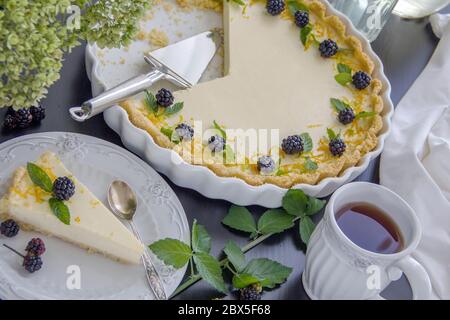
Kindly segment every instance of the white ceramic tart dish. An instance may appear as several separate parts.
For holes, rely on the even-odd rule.
[[[224,4],[225,70],[223,78],[201,83],[192,89],[174,92],[175,102],[184,102],[184,107],[178,114],[168,117],[152,114],[142,97],[133,98],[121,105],[125,108],[113,107],[104,114],[106,122],[120,135],[126,146],[146,159],[158,170],[169,176],[176,184],[195,189],[207,197],[224,199],[240,205],[256,204],[271,207],[278,207],[287,188],[300,188],[310,195],[322,197],[331,193],[343,184],[354,179],[366,169],[371,159],[380,154],[389,130],[393,107],[390,98],[390,85],[383,72],[382,64],[367,42],[354,28],[346,18],[321,1],[300,1],[308,8],[312,30],[305,42],[300,40],[300,29],[295,24],[288,8],[279,16],[269,16],[262,1],[254,1],[243,10],[234,4]],[[230,140],[230,129],[277,129],[276,147],[260,148],[239,164],[219,163],[224,156],[212,151],[203,132],[213,127],[214,121],[227,131],[227,148]],[[96,47],[88,47],[87,56],[94,93],[106,88],[104,68],[100,68]],[[197,128],[195,122],[201,120],[203,128],[199,137],[196,128],[192,141],[173,142],[167,136],[167,128],[173,129],[182,122]],[[312,143],[309,149],[291,154],[279,145],[284,138],[306,132]],[[372,80],[367,88],[359,90],[352,84],[343,85],[334,79],[338,73],[356,74],[357,70],[369,74]],[[342,155],[336,156],[329,150],[327,134],[329,128],[342,136],[348,148]],[[357,117],[352,123],[344,125],[338,121],[336,104],[329,101],[337,98],[341,105],[351,107]],[[335,39],[340,50],[331,57],[324,58],[317,47],[326,39]],[[263,174],[255,162],[264,155],[270,155],[276,164],[272,172]],[[186,145],[201,150],[202,159],[201,163],[186,150]],[[238,158],[237,143],[224,150]],[[301,136],[306,149],[305,137]],[[314,164],[307,167],[307,161]]]

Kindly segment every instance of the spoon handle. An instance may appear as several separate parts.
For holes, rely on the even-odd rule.
[[[142,261],[145,268],[146,276],[148,280],[151,289],[155,295],[157,300],[167,300],[167,296],[165,292],[163,284],[159,275],[146,250],[142,257]],[[142,242],[140,235],[138,231],[133,222],[130,221],[130,225],[133,232],[138,239],[138,240]]]

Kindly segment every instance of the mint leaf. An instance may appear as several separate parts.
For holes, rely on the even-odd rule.
[[[209,253],[211,248],[211,238],[204,226],[197,224],[197,220],[194,220],[192,230],[192,249],[196,252],[202,252]]]
[[[155,242],[149,245],[150,250],[161,260],[167,265],[170,265],[177,269],[179,269],[186,265],[192,255],[192,251],[190,247],[186,244],[176,239],[167,238]]]
[[[304,164],[305,169],[309,171],[313,171],[318,169],[318,167],[317,163],[312,160],[308,157],[307,157]]]
[[[372,117],[376,115],[378,113],[374,112],[363,111],[359,113],[355,116],[355,119],[359,119],[363,118]]]
[[[245,274],[238,274],[234,275],[232,279],[232,283],[234,288],[239,289],[244,288],[248,286],[259,282],[259,279],[251,275],[247,274],[243,273]]]
[[[231,241],[228,241],[224,249],[224,251],[230,263],[233,265],[237,272],[241,272],[245,268],[246,262],[245,256],[241,249],[237,244],[230,240]]]
[[[164,114],[168,116],[172,115],[176,113],[177,113],[183,109],[184,103],[182,102],[178,102],[165,109]]]
[[[222,221],[222,223],[234,229],[250,233],[257,233],[256,223],[253,217],[249,211],[245,207],[235,206],[237,205],[232,205],[229,210],[227,215]]]
[[[331,128],[327,128],[327,132],[329,140],[332,140],[337,138],[338,136]]]
[[[146,105],[151,113],[152,113],[156,114],[158,111],[158,106],[156,96],[155,98],[154,94],[147,90],[145,90],[146,100]]]
[[[225,162],[225,164],[234,164],[236,159],[235,158],[235,154],[232,148],[227,144],[226,144],[224,152]]]
[[[170,141],[171,141],[176,144],[180,143],[181,140],[178,134],[172,128],[168,127],[163,127],[160,129],[161,133],[162,133],[170,139]]]
[[[199,273],[203,278],[206,281],[219,291],[223,293],[226,293],[225,283],[222,274],[222,270],[219,262],[213,257],[206,253],[202,252],[199,252],[194,254],[193,258],[197,269]]]
[[[52,193],[53,188],[53,184],[50,177],[49,177],[45,171],[38,166],[30,162],[27,165],[27,171],[30,178],[35,185],[39,187],[45,191],[49,193]]]
[[[292,272],[292,268],[287,267],[275,261],[268,259],[264,258],[260,258],[251,260],[244,270],[243,274],[244,273],[256,278],[260,280],[262,286],[272,288],[279,284],[283,283]]]
[[[64,202],[55,198],[50,198],[49,201],[49,205],[54,215],[62,222],[67,225],[70,225],[70,213],[69,209]]]
[[[214,127],[215,129],[219,131],[219,133],[222,137],[223,138],[226,140],[226,132],[215,120],[213,121]]]
[[[299,189],[289,189],[285,195],[282,200],[282,207],[286,210],[288,214],[296,216],[304,216],[307,206],[308,201],[307,197],[303,191]]]
[[[309,12],[309,8],[305,5],[302,3],[300,3],[296,0],[289,0],[287,3],[288,8],[291,14],[294,15],[298,11],[304,11]]]
[[[312,27],[309,23],[308,25],[301,29],[300,34],[300,38],[303,45],[306,46],[307,41],[310,34],[312,30]]]
[[[315,225],[309,216],[306,216],[302,218],[299,225],[300,236],[303,242],[307,245],[311,236],[315,228]]]
[[[321,200],[313,197],[308,197],[308,202],[306,210],[306,215],[309,216],[313,215],[321,210],[324,206],[326,202],[325,200]]]
[[[313,144],[311,136],[307,132],[300,134],[301,140],[302,138],[303,146],[303,152],[307,152],[312,151],[313,147]]]
[[[341,73],[351,74],[352,73],[352,69],[348,66],[344,64],[340,63],[338,63],[337,68],[338,72]]]
[[[352,75],[348,73],[340,73],[335,76],[335,80],[340,84],[344,86],[351,82],[352,82]]]
[[[339,112],[345,110],[347,108],[351,108],[348,104],[340,100],[335,98],[331,98],[330,101],[332,105],[338,113]]]
[[[294,226],[293,220],[293,216],[286,213],[286,211],[282,209],[272,209],[266,211],[261,217],[258,222],[258,232],[261,234],[281,233],[281,232]]]

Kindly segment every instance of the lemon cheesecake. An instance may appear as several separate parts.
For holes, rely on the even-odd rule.
[[[199,84],[190,89],[175,91],[172,96],[166,91],[128,100],[121,105],[128,113],[130,121],[136,126],[147,131],[160,146],[171,149],[180,154],[184,160],[193,164],[206,166],[220,176],[241,178],[251,185],[274,184],[288,189],[298,183],[317,184],[324,178],[337,176],[347,168],[355,166],[364,155],[376,147],[378,140],[377,135],[382,127],[383,102],[380,96],[382,89],[381,81],[376,80],[374,63],[363,50],[360,39],[348,33],[343,22],[337,16],[329,15],[325,3],[317,0],[251,0],[241,6],[232,1],[223,3],[225,52],[224,77]]]
[[[47,235],[56,237],[90,251],[100,253],[115,260],[125,263],[138,264],[144,251],[144,246],[91,192],[68,171],[54,153],[46,152],[32,165],[43,170],[53,182],[59,177],[64,177],[73,181],[74,191],[69,200],[60,202],[49,192],[42,189],[30,175],[28,167],[19,167],[14,173],[9,191],[0,201],[0,215],[4,218],[10,218],[19,223],[23,229],[36,231]],[[51,207],[59,203],[61,207]]]

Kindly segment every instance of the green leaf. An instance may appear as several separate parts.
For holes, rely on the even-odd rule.
[[[326,203],[326,201],[325,200],[321,200],[313,197],[308,197],[308,202],[306,211],[306,215],[309,216],[316,214],[318,212],[323,208]]]
[[[262,286],[272,288],[278,284],[280,284],[284,282],[292,272],[292,268],[287,267],[275,261],[268,259],[264,258],[260,258],[251,260],[242,273],[248,274],[260,280]]]
[[[329,140],[332,140],[337,138],[338,136],[331,128],[327,128],[327,132]]]
[[[184,103],[182,102],[178,102],[166,108],[164,112],[165,115],[168,116],[172,115],[177,113],[183,109]]]
[[[219,291],[223,293],[226,293],[225,283],[222,274],[222,270],[219,262],[213,257],[206,253],[202,252],[199,252],[194,254],[193,258],[197,269],[199,273],[203,278],[206,281]]]
[[[335,98],[331,98],[330,101],[332,105],[338,113],[339,112],[345,110],[347,108],[352,108],[349,105],[341,100]]]
[[[303,146],[303,152],[308,152],[312,150],[313,148],[313,142],[311,137],[308,132],[307,134],[306,132],[301,134],[300,133],[301,140],[302,138]]]
[[[280,169],[277,170],[276,175],[277,176],[282,176],[288,174],[288,172],[280,168]]]
[[[203,225],[199,225],[196,220],[194,220],[192,230],[192,249],[196,252],[202,252],[209,253],[211,248],[211,238],[207,231]]]
[[[49,205],[54,215],[62,222],[67,225],[70,225],[70,213],[69,209],[64,202],[55,198],[50,198],[49,201]]]
[[[49,177],[45,171],[38,166],[34,164],[29,162],[27,165],[27,171],[33,183],[42,189],[47,192],[52,193],[53,188],[53,184],[50,177]]]
[[[237,272],[241,272],[245,268],[246,262],[245,256],[241,249],[237,244],[230,240],[231,241],[228,241],[224,249],[224,251],[230,263],[233,265]]]
[[[307,41],[310,34],[312,30],[312,27],[309,23],[308,25],[301,29],[300,34],[300,38],[303,45],[306,46]]]
[[[245,4],[246,3],[242,0],[230,0],[233,2],[241,6],[244,6]]]
[[[167,265],[170,265],[177,269],[181,268],[187,264],[192,255],[192,251],[190,247],[186,244],[176,239],[167,238],[155,242],[149,245],[150,250],[161,260]]]
[[[306,170],[311,171],[317,170],[318,168],[318,167],[317,163],[312,160],[308,157],[305,159],[305,163],[304,165]]]
[[[340,63],[338,63],[337,68],[338,72],[341,73],[351,74],[352,73],[352,69],[348,66],[344,64]]]
[[[309,216],[306,216],[301,219],[299,226],[300,236],[303,242],[307,245],[312,234],[315,228],[315,225]]]
[[[285,195],[282,200],[282,204],[283,208],[288,212],[286,213],[296,216],[304,216],[306,211],[308,201],[307,197],[303,191],[299,189],[290,189]]]
[[[256,223],[253,217],[249,211],[245,207],[235,206],[237,205],[232,205],[229,210],[227,215],[222,221],[222,223],[234,229],[250,233],[257,232]]]
[[[264,235],[274,233],[280,233],[294,226],[293,219],[295,218],[291,215],[287,214],[284,209],[272,209],[266,211],[261,217],[258,222],[258,229],[259,233]]]
[[[352,78],[351,74],[347,73],[340,73],[335,76],[335,80],[340,84],[344,86],[351,82],[352,82]]]
[[[363,111],[359,113],[355,116],[355,119],[359,119],[363,118],[372,117],[376,115],[378,113],[374,112]]]
[[[223,138],[226,140],[226,132],[215,120],[213,121],[214,127],[215,129],[219,131],[219,133],[222,137]]]
[[[160,129],[161,133],[162,133],[169,138],[172,142],[176,144],[180,143],[181,140],[178,134],[172,128],[168,127],[163,127]]]
[[[146,100],[146,105],[151,113],[156,114],[158,111],[158,107],[157,100],[154,94],[147,90],[145,90]]]
[[[239,289],[244,288],[250,285],[260,282],[261,281],[257,278],[251,275],[247,274],[243,273],[245,274],[240,274],[234,275],[232,279],[232,283],[234,288]]]
[[[287,5],[291,14],[294,15],[295,15],[296,12],[300,10],[303,11],[309,12],[309,8],[304,4],[299,2],[296,0],[289,0],[287,3]]]
[[[225,162],[225,164],[234,164],[236,159],[235,158],[235,154],[232,148],[227,144],[226,144],[224,152]]]

